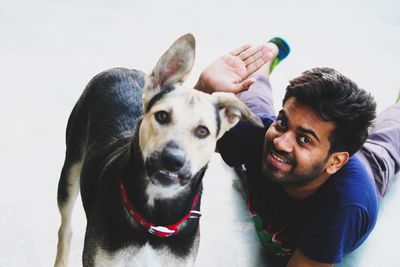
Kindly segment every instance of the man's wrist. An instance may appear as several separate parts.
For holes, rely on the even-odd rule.
[[[194,89],[201,91],[205,93],[211,93],[211,91],[207,86],[205,80],[204,82],[203,74],[201,74],[195,86],[194,85]]]

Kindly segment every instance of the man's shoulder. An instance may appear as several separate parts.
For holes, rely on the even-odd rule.
[[[225,162],[230,166],[243,164],[246,161],[258,160],[255,157],[261,156],[262,147],[264,140],[264,136],[266,131],[273,121],[274,121],[275,117],[270,115],[263,115],[259,118],[262,120],[264,127],[258,127],[247,121],[241,121],[234,127],[224,134],[224,136],[217,141],[217,148]]]
[[[317,193],[312,196],[309,203],[309,207],[312,214],[308,218],[303,226],[303,231],[299,240],[299,248],[309,257],[317,261],[326,262],[340,262],[343,257],[358,247],[367,237],[372,230],[376,222],[378,211],[378,202],[377,195],[373,181],[360,161],[355,157],[351,157],[348,163],[336,174],[330,177]],[[318,236],[318,240],[312,238]],[[345,237],[342,233],[346,233]]]
[[[373,178],[369,175],[361,161],[354,156],[352,156],[344,167],[331,177],[328,180],[321,189],[321,196],[332,205],[337,206],[345,206],[354,205],[372,211],[377,209],[377,205],[378,199],[374,183],[373,182]]]
[[[269,127],[276,118],[276,116],[274,115],[264,114],[260,116],[260,118],[262,121],[264,125],[264,126]]]
[[[248,121],[241,121],[238,123],[229,131],[227,132],[251,132],[255,130],[258,131],[261,129],[265,129],[269,127],[273,122],[276,118],[276,116],[267,114],[264,114],[259,116],[264,126],[265,127],[261,128],[255,125]]]

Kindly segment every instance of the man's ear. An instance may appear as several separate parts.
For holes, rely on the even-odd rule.
[[[260,127],[264,127],[259,117],[255,116],[246,105],[241,102],[233,93],[216,92],[211,95],[217,108],[221,122],[221,126],[217,138],[220,138],[227,131],[231,128],[241,119],[247,120],[256,125]]]
[[[172,89],[174,84],[182,84],[186,79],[192,69],[195,56],[195,40],[193,34],[186,34],[175,41],[169,49],[164,53],[147,79],[144,87],[143,98],[144,111],[148,103],[154,96],[166,90],[168,91]]]
[[[342,168],[348,161],[349,159],[349,153],[347,152],[334,152],[330,157],[328,161],[328,166],[327,164],[326,172],[330,175],[332,175]]]

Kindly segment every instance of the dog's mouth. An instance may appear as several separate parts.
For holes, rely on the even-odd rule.
[[[172,183],[179,183],[180,177],[178,173],[173,172],[166,170],[156,170],[154,174],[150,176],[150,180],[153,177],[156,181],[154,182],[160,183],[163,185],[168,185]],[[152,182],[154,183],[153,180]]]
[[[159,170],[155,171],[151,174],[149,174],[150,181],[155,185],[165,186],[165,187],[173,185],[182,185],[186,184],[188,179],[184,176],[178,173],[173,172],[166,170]]]
[[[146,164],[147,173],[152,184],[165,187],[176,185],[180,186],[184,185],[190,180],[188,175],[182,172],[175,172],[164,169],[156,169],[151,166],[151,164]]]

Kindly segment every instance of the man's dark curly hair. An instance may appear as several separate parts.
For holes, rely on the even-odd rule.
[[[286,93],[283,101],[283,105],[290,97],[295,97],[297,101],[312,108],[321,120],[334,123],[336,127],[332,134],[329,138],[331,145],[329,153],[345,151],[352,155],[357,152],[365,141],[368,134],[368,129],[371,125],[376,117],[376,104],[373,97],[364,90],[360,88],[352,81],[334,69],[328,68],[314,68],[304,72],[301,76],[290,81],[289,85],[286,89]]]

